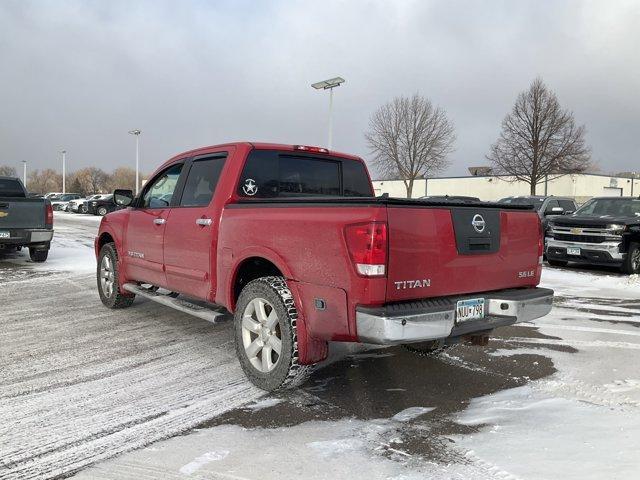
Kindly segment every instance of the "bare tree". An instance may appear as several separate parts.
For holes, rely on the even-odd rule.
[[[530,191],[533,196],[536,192],[536,185],[546,179],[552,179],[567,174],[582,173],[590,168],[590,151],[585,142],[585,126],[576,126],[572,112],[562,109],[554,92],[550,91],[541,79],[537,77],[528,90],[520,93],[512,110],[502,122],[502,130],[496,143],[492,146],[486,159],[491,160],[498,172],[510,175],[518,180],[527,182],[530,186]]]
[[[394,176],[402,179],[407,192],[407,196],[411,198],[414,183],[416,179],[439,172],[448,166],[447,155],[452,152],[455,139],[454,128],[443,109],[433,106],[429,100],[415,93],[412,97],[396,97],[393,101],[382,106],[371,116],[369,130],[365,135],[370,149],[374,156],[374,164],[379,174],[386,178]]]
[[[41,171],[36,169],[31,171],[28,176],[28,184],[30,192],[43,194],[48,192],[61,191],[62,187],[62,175],[51,169],[46,169]]]
[[[2,165],[1,167],[0,165],[0,176],[3,176],[16,177],[16,170],[14,167]]]
[[[106,191],[109,178],[109,175],[101,169],[94,167],[87,167],[75,172],[75,177],[78,179],[82,186],[84,191],[88,193],[98,193]]]
[[[127,167],[119,167],[114,170],[107,183],[107,187],[110,192],[116,189],[126,189],[135,190],[135,170],[131,168]]]

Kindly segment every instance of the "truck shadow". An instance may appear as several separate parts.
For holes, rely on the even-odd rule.
[[[349,355],[318,370],[300,389],[272,395],[274,401],[264,408],[254,409],[251,405],[230,411],[198,427],[199,428],[230,424],[251,428],[276,428],[289,427],[311,421],[330,421],[348,418],[363,420],[391,419],[399,413],[417,407],[425,407],[425,412],[403,424],[398,433],[402,439],[400,448],[408,454],[417,454],[434,460],[451,461],[451,451],[447,447],[448,435],[471,433],[482,427],[463,426],[455,421],[456,414],[466,409],[472,399],[516,387],[553,374],[556,370],[551,359],[542,354],[518,353],[518,346],[505,346],[500,342],[500,349],[513,349],[513,355],[501,356],[489,355],[494,348],[459,345],[438,356],[421,357],[401,347],[394,347]],[[542,335],[536,329],[528,328],[516,332],[535,338],[555,338]],[[574,352],[570,347],[544,346]],[[507,337],[513,335],[513,331],[501,329]]]

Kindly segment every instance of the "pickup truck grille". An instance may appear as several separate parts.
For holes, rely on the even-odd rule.
[[[576,242],[591,243],[602,243],[607,240],[605,236],[578,235],[554,233],[553,238],[560,241]]]
[[[621,235],[614,234],[611,230],[605,227],[595,227],[591,226],[587,227],[563,226],[554,226],[551,231],[551,235],[554,240],[578,243],[592,243],[596,244],[611,241],[621,241]]]

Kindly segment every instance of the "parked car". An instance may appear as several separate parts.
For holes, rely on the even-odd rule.
[[[127,209],[107,214],[102,220],[95,243],[98,291],[103,304],[110,308],[129,307],[137,295],[214,322],[224,309],[233,312],[236,352],[246,376],[261,389],[272,390],[298,384],[312,365],[327,357],[329,341],[391,345],[406,344],[422,354],[435,352],[462,339],[484,344],[491,329],[537,318],[550,312],[554,291],[537,287],[541,273],[542,240],[540,219],[530,206],[480,203],[459,206],[414,199],[376,198],[363,159],[317,147],[268,144],[236,143],[190,151],[172,158],[157,170],[136,199],[129,190],[115,190],[114,203]]]
[[[75,213],[81,213],[82,211],[82,207],[84,203],[87,199],[83,197],[69,201],[67,205],[65,210],[68,212]]]
[[[500,203],[513,204],[529,204],[533,205],[542,221],[543,230],[545,237],[548,230],[548,226],[549,220],[559,215],[564,215],[574,213],[578,208],[576,203],[571,197],[545,196],[519,196],[515,197],[507,197],[499,200]]]
[[[601,197],[591,199],[578,209],[574,214],[562,217],[554,217],[549,224],[549,232],[546,241],[546,253],[549,264],[556,266],[566,266],[570,261],[582,264],[618,266],[626,274],[640,274],[640,198],[620,197]]]
[[[52,197],[58,197],[64,194],[61,192],[49,192],[44,195],[44,198],[50,199],[51,201]]]
[[[43,262],[47,259],[53,234],[53,211],[49,199],[28,197],[27,192],[20,179],[11,177],[0,177],[0,251],[17,250],[28,247],[31,260],[35,262]]]
[[[69,201],[81,198],[81,195],[76,193],[69,193],[56,196],[50,197],[51,204],[54,211],[61,211],[66,210]]]
[[[104,194],[96,194],[86,198],[80,208],[80,212],[85,214],[89,213],[89,204],[91,201],[96,200],[101,198],[106,195]]]
[[[95,199],[88,202],[88,213],[95,215],[103,216],[109,213],[120,209],[121,207],[117,205],[113,202],[113,194],[108,194],[106,195],[101,195],[100,198]]]

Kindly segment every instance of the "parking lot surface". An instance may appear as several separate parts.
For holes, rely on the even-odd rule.
[[[545,268],[542,285],[556,289],[557,297],[553,312],[535,323],[497,329],[488,347],[459,345],[436,357],[420,357],[399,347],[373,350],[336,344],[329,362],[317,369],[309,381],[297,390],[267,395],[246,382],[235,357],[230,319],[214,325],[138,298],[130,309],[113,311],[103,308],[96,292],[92,243],[99,221],[95,217],[56,213],[56,234],[48,263],[31,264],[25,251],[0,258],[0,478],[52,478],[75,475],[79,478],[208,478],[259,479],[294,478],[475,478],[634,478],[640,463],[637,452],[640,448],[640,279],[612,271]]]

